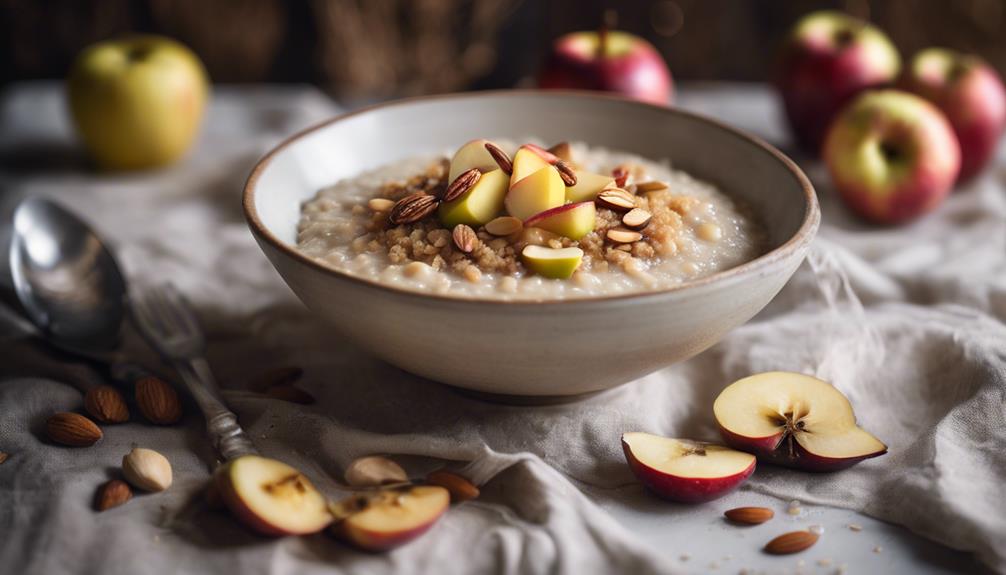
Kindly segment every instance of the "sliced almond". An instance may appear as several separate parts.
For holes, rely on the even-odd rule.
[[[561,160],[555,163],[555,167],[559,173],[563,181],[567,187],[575,186],[577,182],[577,178],[575,173],[571,166],[564,161]]]
[[[523,228],[523,224],[520,219],[510,216],[502,216],[494,219],[485,224],[485,230],[492,235],[501,236],[508,236],[518,232]]]
[[[618,188],[608,188],[601,191],[596,198],[596,202],[602,207],[617,211],[625,212],[637,208],[636,197],[624,189]]]
[[[632,230],[642,230],[649,224],[652,218],[652,214],[649,212],[640,208],[634,208],[622,216],[622,224],[626,227]]]
[[[383,456],[367,456],[353,461],[347,469],[345,475],[346,483],[352,487],[371,487],[408,482],[408,477],[403,468],[393,461]]]
[[[386,198],[373,198],[368,201],[368,206],[372,211],[381,213],[390,211],[394,207],[395,203],[394,201]]]
[[[549,148],[547,151],[564,161],[571,162],[572,160],[571,146],[568,142],[562,141]]]
[[[442,201],[447,202],[455,200],[467,192],[477,183],[481,176],[481,173],[478,168],[472,168],[457,176],[447,187],[443,194]]]
[[[432,485],[437,485],[443,487],[449,491],[454,502],[459,502],[471,500],[477,498],[480,494],[479,488],[465,478],[455,473],[443,469],[432,472],[426,476],[426,482]]]
[[[454,227],[452,234],[452,238],[455,245],[460,251],[467,254],[472,252],[475,248],[478,242],[478,238],[475,232],[469,225],[461,224]]]
[[[492,157],[502,171],[507,175],[511,175],[513,167],[512,161],[505,151],[495,144],[491,142],[486,142],[484,145],[485,148]]]
[[[774,510],[764,507],[741,507],[729,510],[724,513],[727,519],[734,522],[751,525],[761,524],[773,518],[774,514]]]
[[[614,228],[609,230],[608,230],[606,235],[607,239],[613,242],[623,244],[629,244],[641,240],[643,236],[639,232],[623,228]]]
[[[635,184],[637,192],[642,193],[667,189],[669,186],[666,182],[651,180],[652,181],[643,182]]]
[[[802,551],[814,545],[819,540],[819,535],[809,531],[793,531],[779,536],[773,539],[765,545],[764,551],[771,554],[790,554]]]

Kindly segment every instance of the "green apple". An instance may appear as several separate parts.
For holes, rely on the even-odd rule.
[[[439,208],[438,214],[442,224],[446,227],[452,228],[457,225],[466,224],[475,227],[481,226],[497,217],[503,209],[509,178],[500,168],[483,173],[475,185],[461,196],[450,202],[442,203]]]
[[[551,165],[534,151],[525,145],[518,149],[514,157],[512,164],[512,173],[510,181],[511,188],[526,177],[546,167]]]
[[[190,147],[199,130],[209,92],[206,71],[194,53],[178,42],[160,36],[134,36],[123,39],[100,42],[87,48],[77,57],[67,82],[70,110],[79,135],[99,166],[106,169],[141,169],[167,165],[179,159]]]
[[[577,241],[594,229],[596,213],[595,205],[591,200],[572,204],[566,204],[540,213],[528,219],[525,223],[525,227],[537,227],[569,238]]]
[[[558,172],[553,166],[547,166],[522,179],[511,187],[505,198],[505,206],[510,216],[524,220],[543,211],[562,205],[565,201],[565,185]]]
[[[473,168],[477,168],[482,172],[487,172],[497,168],[498,165],[484,145],[490,140],[482,139],[476,139],[468,142],[459,148],[451,160],[448,181],[448,183],[452,182],[461,174]]]
[[[580,171],[576,172],[577,181],[576,185],[566,188],[566,201],[574,203],[590,201],[593,201],[602,190],[608,187],[614,186],[615,181],[612,176]]]
[[[534,245],[527,245],[522,252],[522,259],[525,265],[532,271],[544,277],[556,279],[569,279],[580,264],[584,252],[578,247],[560,248],[552,248]]]

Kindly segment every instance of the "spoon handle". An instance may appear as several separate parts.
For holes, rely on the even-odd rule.
[[[186,361],[176,361],[175,366],[189,392],[196,401],[204,415],[208,432],[214,447],[219,455],[226,461],[245,455],[258,453],[252,442],[238,423],[237,416],[226,407],[220,395],[218,386],[206,360],[200,357]]]

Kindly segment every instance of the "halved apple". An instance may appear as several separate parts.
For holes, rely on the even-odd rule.
[[[581,263],[583,253],[582,249],[576,247],[562,248],[553,248],[535,245],[527,245],[522,252],[522,259],[525,265],[532,271],[544,277],[555,279],[568,279]]]
[[[498,168],[498,165],[484,145],[490,140],[482,139],[477,139],[468,142],[459,148],[451,160],[448,179],[448,183],[452,182],[462,173],[473,168],[477,168],[482,172],[487,172]]]
[[[624,453],[632,471],[645,486],[659,496],[675,501],[686,503],[704,502],[718,498],[739,486],[755,471],[756,458],[749,454],[718,445],[665,437],[639,432],[623,433],[622,444]]]
[[[596,208],[592,201],[568,204],[547,210],[529,218],[525,223],[525,227],[537,227],[569,238],[577,241],[594,229],[596,214]]]
[[[326,499],[300,471],[282,462],[255,455],[245,455],[231,461],[217,471],[214,476],[215,485],[223,502],[235,517],[257,532],[269,536],[300,535],[318,532],[331,523],[332,517],[328,509]]]
[[[424,533],[444,514],[450,503],[450,494],[444,487],[427,485],[358,494],[331,505],[330,510],[336,521],[330,530],[334,535],[365,551],[385,551],[407,543]]]
[[[495,169],[483,174],[472,188],[461,196],[450,202],[442,203],[438,209],[438,215],[443,225],[450,228],[460,224],[465,224],[475,227],[481,226],[497,217],[504,208],[504,200],[507,195],[508,176],[500,169]]]
[[[520,180],[511,187],[505,198],[504,204],[510,216],[525,220],[532,216],[565,203],[565,186],[558,172],[554,167],[547,166]]]
[[[512,163],[512,172],[510,182],[511,187],[524,178],[546,167],[551,165],[527,146],[523,146],[517,150]]]
[[[846,468],[862,460],[885,454],[888,448],[875,437],[857,426],[852,406],[846,397],[831,385],[814,377],[792,372],[766,372],[741,379],[724,389],[714,402],[713,411],[724,440],[732,447],[755,454],[759,458],[779,465],[812,471],[830,471]]]
[[[577,183],[573,186],[566,188],[566,201],[575,203],[580,202],[593,201],[602,190],[608,187],[614,186],[615,179],[611,176],[581,171],[576,172],[577,179]]]

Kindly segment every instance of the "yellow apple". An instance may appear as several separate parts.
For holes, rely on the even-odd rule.
[[[601,191],[608,187],[612,187],[616,184],[613,176],[577,171],[577,183],[573,186],[566,187],[566,202],[575,203],[589,201],[593,201]]]
[[[70,111],[79,134],[100,168],[113,170],[150,168],[167,165],[179,159],[189,148],[198,132],[209,91],[206,73],[201,63],[192,51],[171,39],[155,36],[135,36],[102,42],[89,46],[78,56],[67,82]]]
[[[460,224],[465,224],[475,227],[481,226],[497,217],[503,209],[505,196],[507,192],[508,177],[501,169],[496,169],[483,174],[472,188],[461,196],[449,202],[442,203],[439,208],[438,214],[442,224],[451,228]]]
[[[531,174],[551,165],[533,150],[526,145],[518,149],[514,157],[512,164],[512,172],[510,182],[511,188],[520,181]]]
[[[583,255],[582,249],[576,247],[560,248],[555,248],[533,245],[527,245],[522,252],[522,259],[525,265],[532,271],[544,277],[555,279],[568,279],[580,265]]]
[[[524,220],[544,211],[560,206],[565,202],[565,185],[557,170],[551,166],[547,166],[520,180],[511,187],[505,198],[505,206],[509,215]]]

